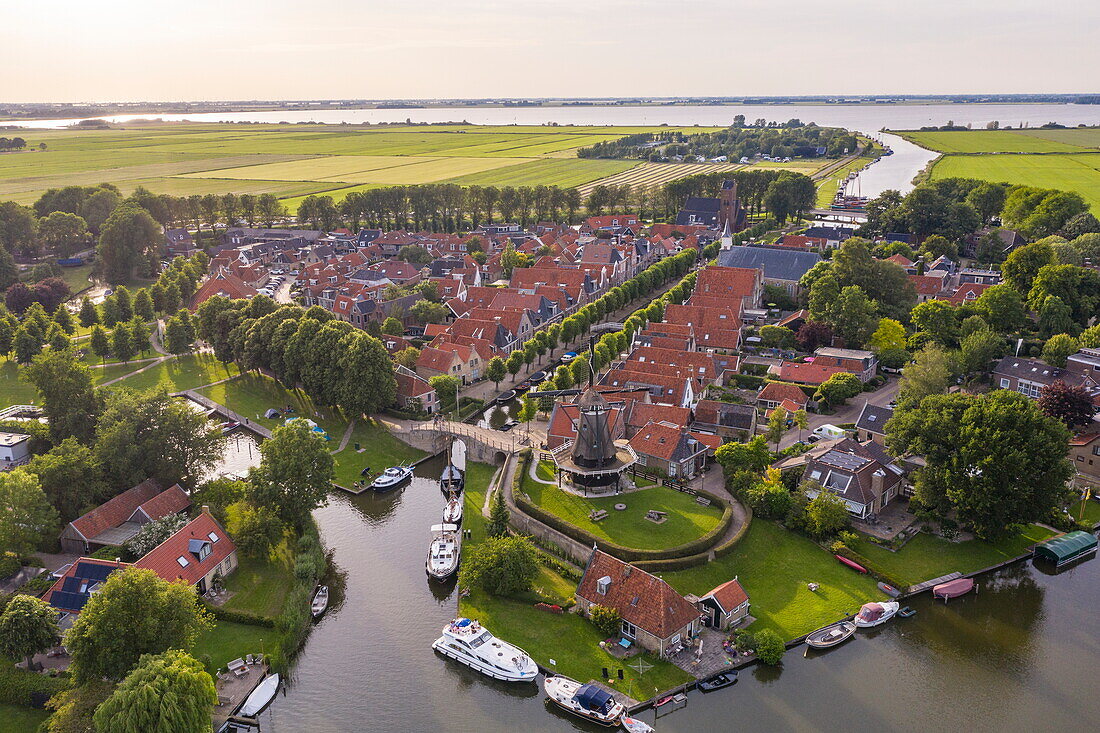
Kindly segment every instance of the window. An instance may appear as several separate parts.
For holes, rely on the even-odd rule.
[[[199,550],[198,555],[198,559],[201,561],[210,555],[211,551],[211,545],[208,543],[203,543]]]
[[[637,631],[636,627],[628,621],[623,620],[621,624],[621,632],[623,636],[632,639],[636,638]]]
[[[679,644],[681,640],[681,634],[678,633],[673,635],[670,639],[670,644],[673,645]]]
[[[219,539],[218,535],[214,532],[209,532],[208,537],[212,543],[215,543],[219,541]]]
[[[181,556],[177,558],[177,563],[182,567],[187,567],[189,564],[188,560],[185,557]]]

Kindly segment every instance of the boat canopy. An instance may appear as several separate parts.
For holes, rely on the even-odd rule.
[[[601,713],[607,713],[613,699],[610,693],[592,684],[585,684],[580,687],[573,698],[584,708],[591,711],[597,711]]]
[[[863,605],[858,616],[870,621],[878,619],[884,613],[884,607],[878,603],[868,603]]]
[[[458,525],[450,523],[444,523],[446,524],[433,525],[431,528],[431,532],[435,533],[446,532],[454,532],[458,530]]]
[[[1068,563],[1097,549],[1098,541],[1096,537],[1090,533],[1083,531],[1075,531],[1043,542],[1036,547],[1035,554],[1058,565]]]

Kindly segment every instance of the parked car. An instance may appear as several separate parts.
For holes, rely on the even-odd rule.
[[[563,354],[560,361],[564,364],[567,364],[574,360],[579,355],[575,352],[568,352]]]

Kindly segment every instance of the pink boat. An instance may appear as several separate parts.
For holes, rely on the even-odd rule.
[[[955,580],[950,581],[937,585],[933,587],[933,596],[937,598],[943,598],[945,602],[949,599],[958,597],[964,595],[974,589],[975,585],[975,581],[970,578],[960,578]]]
[[[857,563],[841,555],[836,554],[835,557],[840,562],[862,574],[868,574],[868,569]]]

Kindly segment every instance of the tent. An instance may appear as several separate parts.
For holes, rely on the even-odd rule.
[[[280,417],[280,412],[273,408],[269,408],[264,414],[265,417],[271,419]]]

